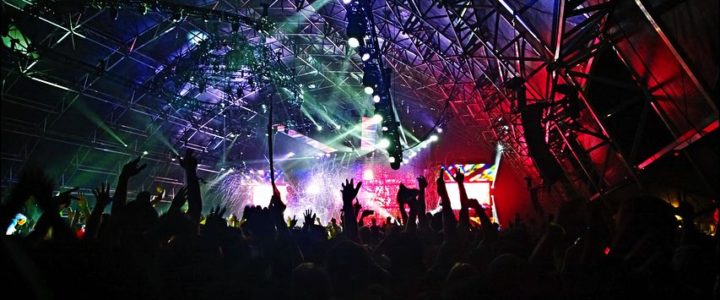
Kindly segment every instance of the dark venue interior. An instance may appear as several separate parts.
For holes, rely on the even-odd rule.
[[[0,274],[3,299],[303,299],[311,300],[596,299],[720,299],[718,90],[720,41],[718,0],[341,0],[1,0],[0,37],[2,41],[0,212]]]

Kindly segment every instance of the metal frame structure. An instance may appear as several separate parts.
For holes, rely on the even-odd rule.
[[[501,142],[506,160],[524,175],[539,177],[528,151],[514,97],[503,85],[515,76],[525,79],[529,102],[547,106],[544,122],[551,151],[567,172],[575,187],[584,195],[601,195],[629,182],[642,186],[641,173],[652,161],[640,163],[635,150],[623,151],[605,125],[607,117],[600,115],[588,97],[586,87],[590,80],[613,82],[611,78],[597,78],[592,71],[593,61],[604,50],[614,50],[631,72],[636,71],[633,54],[628,54],[626,33],[613,20],[613,15],[620,5],[614,0],[565,0],[543,1],[487,0],[460,1],[452,0],[376,0],[372,7],[386,65],[393,69],[393,94],[399,103],[414,102],[416,110],[439,111],[449,102],[456,138],[471,139],[491,150]],[[145,15],[120,10],[120,19],[107,21],[109,10],[89,8],[65,15],[50,15],[24,11],[17,1],[4,1],[10,8],[43,27],[47,35],[37,43],[68,57],[41,56],[40,61],[17,61],[12,65],[3,62],[3,104],[29,107],[46,116],[34,123],[3,115],[3,131],[29,137],[28,141],[9,153],[2,153],[3,164],[19,163],[3,173],[3,182],[9,182],[41,141],[54,141],[71,144],[78,149],[72,160],[72,170],[63,171],[67,182],[80,172],[113,175],[119,167],[100,169],[91,167],[85,159],[90,151],[105,151],[128,157],[136,154],[155,134],[168,134],[175,144],[185,141],[186,146],[204,152],[213,147],[232,142],[222,127],[222,115],[199,116],[192,122],[176,108],[158,106],[159,101],[141,90],[119,92],[95,86],[121,85],[134,79],[111,73],[125,63],[152,71],[165,66],[168,61],[160,49],[165,37],[195,29],[211,34],[229,31],[230,24],[191,18],[175,24],[167,13],[150,11]],[[266,16],[278,26],[267,42],[294,66],[299,80],[319,91],[340,91],[340,96],[355,101],[355,108],[371,108],[371,101],[365,101],[359,87],[362,68],[358,58],[345,46],[345,10],[342,2],[333,0],[285,1],[270,2]],[[99,127],[82,135],[55,132],[53,128],[81,98],[113,107],[101,115],[111,128],[133,137],[129,148],[112,140]],[[659,21],[653,7],[644,0],[632,3],[681,66],[717,120],[717,110],[708,87]],[[648,108],[640,117],[642,123],[649,113],[660,115],[676,139],[673,149],[713,132],[713,119],[696,132],[699,136],[688,138],[686,132],[674,129],[673,120],[666,117],[667,107],[657,106],[658,93],[635,72],[635,83],[616,83],[645,91]],[[13,89],[15,82],[34,78],[65,87],[64,93],[73,97],[52,104],[17,94]],[[263,17],[261,1],[219,1],[204,4],[201,9],[231,13],[253,19]],[[173,165],[167,151],[151,151],[147,158],[159,163],[144,182],[159,181],[180,184],[172,175]],[[151,19],[155,23],[133,36],[120,38],[91,26],[99,23],[118,22],[130,27],[138,18]],[[69,57],[69,46],[75,49],[82,47],[99,47],[108,66],[101,74],[88,60]],[[58,68],[61,59],[85,73],[75,81],[43,66],[46,60],[56,61],[46,66]],[[575,122],[571,121],[565,106],[567,96],[558,91],[558,86],[575,91],[580,110]],[[144,129],[127,120],[129,113],[151,120]],[[244,24],[239,30],[249,39],[259,39],[258,31]],[[218,172],[206,164],[206,172]],[[234,151],[242,151],[242,145],[235,145]]]

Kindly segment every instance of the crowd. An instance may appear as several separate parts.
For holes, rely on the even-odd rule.
[[[226,219],[226,210],[218,206],[204,216],[196,159],[190,151],[179,161],[185,172],[186,186],[175,195],[169,209],[160,215],[153,206],[151,193],[140,191],[134,201],[127,201],[129,181],[144,169],[139,158],[124,165],[112,195],[109,183],[94,189],[94,206],[82,196],[76,212],[64,218],[59,212],[79,197],[74,189],[53,196],[54,184],[41,170],[26,170],[1,204],[0,219],[4,227],[18,226],[14,234],[1,236],[3,299],[236,299],[605,299],[710,299],[717,296],[718,267],[716,241],[693,227],[694,209],[684,202],[677,210],[658,198],[642,197],[622,202],[609,219],[601,201],[570,200],[533,230],[519,217],[502,230],[488,218],[482,206],[465,194],[463,173],[456,174],[462,204],[457,215],[452,210],[443,179],[438,179],[436,192],[441,200],[441,211],[432,215],[425,208],[426,178],[418,177],[418,190],[400,186],[396,195],[401,214],[400,222],[364,223],[369,213],[355,200],[362,183],[351,179],[340,185],[343,206],[340,218],[322,226],[308,209],[301,225],[296,218],[284,219],[285,205],[276,191],[268,207],[246,207],[240,218]],[[32,197],[43,214],[32,224],[18,224],[16,216],[27,208],[26,203]],[[480,218],[480,224],[470,221],[471,210]]]

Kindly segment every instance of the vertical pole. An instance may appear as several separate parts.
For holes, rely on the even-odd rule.
[[[273,147],[273,136],[272,132],[273,118],[273,107],[272,94],[270,94],[266,97],[269,99],[268,107],[269,105],[268,114],[269,112],[268,119],[267,127],[268,145],[268,154],[270,169],[271,184],[275,189],[275,174],[274,170]]]

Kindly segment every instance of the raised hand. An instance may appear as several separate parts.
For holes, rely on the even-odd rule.
[[[147,165],[145,164],[139,165],[139,162],[141,158],[140,156],[134,160],[131,161],[124,165],[121,172],[121,176],[128,177],[128,178],[136,175],[144,169]]]
[[[425,189],[428,185],[428,183],[425,177],[421,175],[417,179],[419,188],[421,189]]]
[[[459,183],[463,183],[464,181],[465,175],[462,170],[456,170],[456,173],[454,177],[455,181]]]
[[[308,226],[313,224],[316,217],[316,215],[311,209],[307,209],[304,213],[303,218],[304,216],[304,226]]]
[[[198,163],[198,161],[196,157],[194,157],[192,150],[188,149],[187,149],[184,157],[179,159],[179,163],[182,168],[186,170],[186,172],[190,172],[195,173],[197,169]]]
[[[292,218],[289,218],[288,223],[288,227],[293,228],[296,226],[298,221],[297,216],[293,215]]]
[[[179,212],[181,207],[186,203],[188,194],[188,190],[187,187],[181,187],[176,193],[172,201],[171,205],[168,212],[172,211]]]
[[[355,187],[354,183],[354,179],[347,180],[347,178],[344,184],[342,184],[342,189],[343,201],[346,203],[350,202],[357,197],[359,191],[362,185],[362,184],[361,180]]]
[[[96,207],[101,207],[103,208],[113,200],[110,196],[110,185],[106,183],[101,183],[101,186],[93,190],[93,195],[95,196],[96,200]]]

